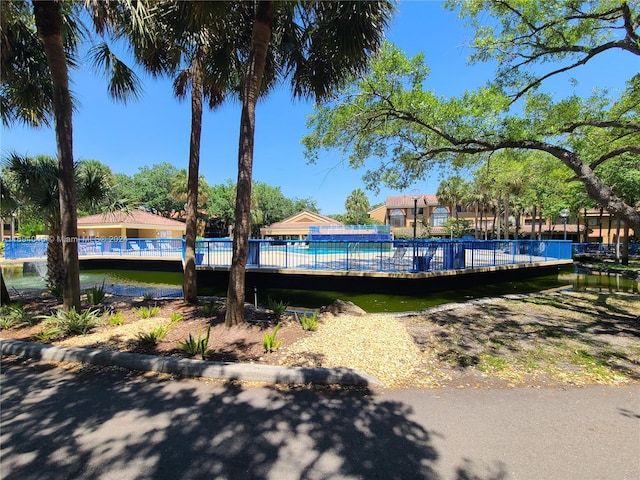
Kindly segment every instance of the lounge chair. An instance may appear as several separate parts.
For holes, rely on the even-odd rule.
[[[148,240],[145,242],[146,246],[146,250],[150,252],[155,252],[159,250],[155,245],[153,241]]]
[[[392,269],[397,269],[405,265],[405,256],[407,252],[407,247],[402,246],[395,248],[394,254],[390,257],[387,266],[388,271]]]
[[[140,247],[137,242],[133,241],[129,241],[127,250],[139,254],[141,250]]]

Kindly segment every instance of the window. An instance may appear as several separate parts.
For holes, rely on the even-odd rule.
[[[425,210],[421,207],[420,206],[417,210],[417,215],[423,215],[424,211]],[[410,211],[411,216],[415,215],[414,214],[415,209],[412,208]]]
[[[395,209],[390,212],[390,213],[389,217],[391,226],[400,228],[405,227],[405,215],[403,211],[399,209]]]
[[[431,226],[442,226],[449,217],[449,212],[445,207],[439,206],[435,208],[431,217]]]

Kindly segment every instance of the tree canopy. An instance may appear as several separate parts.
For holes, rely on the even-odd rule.
[[[614,95],[602,88],[587,97],[572,93],[562,99],[540,89],[546,79],[561,72],[579,67],[597,55],[614,48],[637,56],[639,13],[636,3],[555,1],[549,2],[471,1],[450,3],[476,26],[474,61],[499,60],[495,80],[483,87],[456,97],[444,98],[422,88],[429,71],[421,54],[409,59],[394,45],[386,44],[372,62],[368,73],[352,83],[330,104],[319,107],[309,121],[312,132],[303,139],[309,161],[317,161],[321,149],[337,148],[345,154],[353,167],[359,167],[377,157],[380,164],[366,172],[365,181],[374,190],[380,182],[400,190],[425,176],[431,169],[443,164],[455,167],[477,165],[496,152],[537,152],[562,162],[582,184],[593,200],[640,231],[640,214],[632,200],[621,196],[604,173],[604,165],[619,162],[637,168],[640,139],[638,108],[640,104],[640,75],[630,78],[621,95]]]

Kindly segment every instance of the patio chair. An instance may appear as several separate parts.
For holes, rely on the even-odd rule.
[[[394,254],[390,257],[387,265],[387,269],[392,269],[392,268],[396,269],[402,266],[404,266],[405,262],[405,256],[407,252],[407,247],[402,246],[395,248]]]
[[[153,241],[148,240],[145,242],[146,246],[146,250],[147,250],[150,252],[155,252],[159,250],[155,245]]]
[[[133,241],[129,241],[127,250],[135,253],[139,253],[141,249],[137,242]]]

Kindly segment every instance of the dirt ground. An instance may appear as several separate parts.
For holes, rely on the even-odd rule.
[[[640,296],[634,295],[559,292],[553,293],[495,298],[433,308],[424,311],[401,314],[321,314],[319,328],[313,332],[303,330],[294,314],[286,314],[279,318],[271,311],[246,306],[246,324],[230,328],[224,327],[224,309],[213,315],[204,315],[202,306],[186,305],[179,299],[145,301],[141,299],[108,296],[99,307],[103,313],[102,324],[88,334],[55,341],[56,346],[86,347],[180,357],[189,357],[176,346],[191,334],[194,338],[211,326],[208,360],[298,366],[347,367],[375,376],[388,388],[555,386],[640,383]],[[36,341],[43,327],[39,316],[51,314],[58,307],[56,299],[44,294],[25,294],[19,299],[35,324],[27,327],[14,327],[0,331],[0,337]],[[172,325],[167,335],[154,346],[141,342],[138,336],[160,325],[169,325],[172,313],[182,314],[182,319]],[[263,350],[264,333],[271,333],[278,322],[282,325],[277,335],[283,346],[270,354]],[[140,319],[134,311],[141,306],[161,308],[158,314],[148,319]],[[109,325],[109,319],[119,311],[124,319],[122,325]],[[219,302],[223,308],[222,299],[203,298],[201,303]]]

